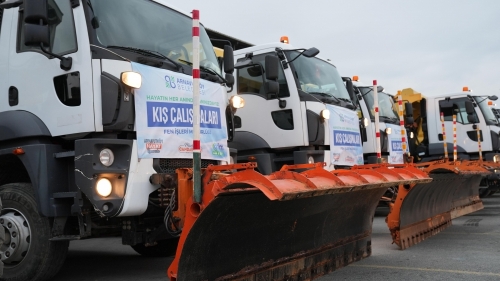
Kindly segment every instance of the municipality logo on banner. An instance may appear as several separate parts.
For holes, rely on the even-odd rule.
[[[338,165],[348,165],[346,166],[360,165],[364,164],[363,157],[362,143],[358,118],[356,112],[343,108],[326,105],[331,113],[330,119],[328,120],[330,132],[330,150],[331,164]]]
[[[191,76],[186,75],[135,63],[131,63],[134,71],[141,73],[143,80],[141,88],[135,90],[136,126],[137,134],[138,158],[192,158],[193,126],[193,85]],[[225,115],[226,102],[223,88],[218,84],[207,81],[200,80],[200,119],[201,147],[202,159],[208,159],[228,161],[229,151],[227,144],[227,131]]]

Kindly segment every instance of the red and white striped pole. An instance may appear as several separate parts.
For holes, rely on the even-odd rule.
[[[193,188],[194,202],[200,203],[202,194],[201,189],[201,157],[200,134],[200,89],[199,85],[200,73],[199,66],[200,62],[199,51],[199,10],[193,10],[192,13],[193,24],[192,31],[192,39],[193,37],[192,45],[193,49],[192,56],[192,65],[193,87],[193,181],[194,183]]]
[[[403,100],[402,96],[401,91],[398,91],[398,96],[399,116],[400,120],[401,136],[402,144],[403,156],[405,160],[406,158],[407,149],[406,142],[406,137],[407,139],[404,121],[403,104]]]
[[[443,143],[444,149],[444,159],[448,161],[449,160],[448,155],[447,143],[446,138],[446,132],[445,128],[444,115],[442,111],[440,114],[440,115],[442,126]]]
[[[476,125],[477,136],[478,142],[479,159],[481,161],[483,160],[482,153],[481,140],[481,136],[479,126]]]
[[[373,80],[374,103],[375,126],[376,140],[376,142],[377,163],[382,163],[381,154],[380,136],[379,119],[379,114],[378,99],[377,84],[377,80]]]
[[[457,161],[457,140],[456,131],[457,133],[456,126],[456,115],[453,115],[453,138],[454,148],[453,146],[454,151],[453,152],[454,162]]]

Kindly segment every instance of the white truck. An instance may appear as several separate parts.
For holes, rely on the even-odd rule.
[[[448,158],[453,159],[453,115],[456,115],[456,129],[458,158],[466,160],[479,160],[478,138],[476,128],[480,131],[481,148],[483,159],[489,161],[500,162],[500,121],[494,111],[489,104],[497,100],[497,96],[487,96],[473,95],[465,86],[463,91],[448,94],[432,96],[424,96],[410,88],[403,89],[401,93],[405,102],[413,104],[411,110],[406,109],[406,116],[412,117],[415,121],[413,131],[415,137],[410,140],[410,151],[417,161],[424,162],[444,158],[444,150],[442,128],[440,114],[443,112],[445,127]],[[489,188],[482,188],[481,192],[484,196],[486,191],[498,190],[500,186],[500,170],[491,170],[493,172],[483,179],[481,186]]]
[[[146,113],[135,109],[134,94],[137,88],[148,86],[155,79],[132,71],[134,63],[191,77],[192,43],[192,20],[190,16],[170,7],[163,0],[84,0],[0,0],[0,91],[4,97],[0,104],[0,196],[4,204],[0,219],[0,224],[6,229],[6,241],[0,250],[1,259],[5,265],[3,280],[47,280],[56,274],[64,262],[70,240],[121,234],[123,244],[130,245],[140,254],[152,256],[172,255],[177,245],[177,233],[166,226],[164,219],[175,185],[161,187],[151,178],[155,175],[173,174],[178,167],[192,168],[192,158],[138,158],[137,146],[142,145],[151,153],[158,151],[162,145],[155,142],[138,144],[135,118]],[[232,81],[232,49],[226,49],[225,78],[223,78],[209,38],[203,26],[199,26],[202,83],[222,88]],[[232,114],[235,110],[225,103],[217,106],[222,114],[227,114],[229,137],[233,135]],[[218,160],[202,159],[202,166],[217,164]],[[174,85],[165,77],[162,86]],[[189,86],[189,78],[182,82]],[[189,144],[184,148],[189,151]]]
[[[319,52],[316,48],[304,49],[296,49],[290,44],[272,43],[238,50],[234,52],[237,72],[234,89],[230,94],[244,97],[246,104],[235,116],[235,125],[237,132],[230,146],[238,150],[238,162],[256,161],[260,172],[267,175],[279,169],[285,164],[294,164],[326,162],[328,171],[334,169],[336,164],[351,166],[355,164],[363,164],[362,141],[366,141],[366,134],[361,134],[353,100],[352,82],[349,78],[345,85],[335,66],[326,60],[316,57]],[[335,122],[343,123],[332,131]],[[331,143],[336,143],[334,152]]]
[[[393,164],[400,164],[404,163],[404,158],[402,146],[402,142],[400,120],[394,103],[393,96],[385,92],[383,87],[377,85],[379,114],[380,144],[382,157],[385,162]],[[377,162],[376,149],[376,143],[375,132],[374,99],[373,86],[369,85],[365,85],[358,81],[358,77],[354,75],[353,82],[358,114],[361,126],[365,128],[366,133],[369,137],[363,143],[363,151],[365,163],[372,164]],[[407,141],[408,137],[406,137],[406,145]]]

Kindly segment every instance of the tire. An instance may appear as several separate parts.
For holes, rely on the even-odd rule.
[[[61,241],[53,242],[49,241],[51,234],[51,230],[49,218],[40,216],[31,184],[23,183],[13,183],[0,186],[0,195],[3,205],[0,222],[5,230],[6,241],[10,241],[8,245],[3,245],[0,251],[1,256],[4,263],[4,273],[1,280],[12,281],[43,281],[48,280],[57,274],[63,264],[68,251],[69,241]],[[12,247],[14,242],[17,244]]]
[[[142,244],[138,244],[131,246],[136,252],[143,256],[148,257],[167,257],[174,256],[176,252],[179,238],[173,238],[169,239],[157,241],[157,245],[147,247]]]
[[[480,198],[484,198],[489,196],[491,192],[491,191],[487,189],[489,188],[480,188],[479,191],[479,196]]]

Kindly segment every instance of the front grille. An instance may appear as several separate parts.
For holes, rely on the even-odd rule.
[[[159,161],[159,173],[175,173],[175,170],[179,168],[189,168],[193,166],[193,160],[191,159],[158,159]],[[206,168],[209,164],[217,165],[217,160],[203,160],[202,158],[201,163],[201,168]]]

